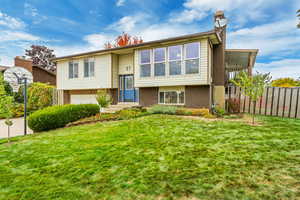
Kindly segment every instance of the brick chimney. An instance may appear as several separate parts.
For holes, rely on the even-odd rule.
[[[25,56],[16,56],[14,60],[15,62],[15,64],[13,65],[20,67],[22,67],[26,69],[31,72],[32,72],[32,64],[33,66],[32,60],[28,59],[27,60]]]

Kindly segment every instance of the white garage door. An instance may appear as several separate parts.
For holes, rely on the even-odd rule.
[[[97,102],[95,96],[96,95],[85,94],[87,95],[72,95],[70,96],[70,100],[71,104],[97,104]]]

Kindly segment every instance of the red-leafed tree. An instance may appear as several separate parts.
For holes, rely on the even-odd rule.
[[[45,46],[35,45],[31,45],[30,49],[26,49],[25,51],[25,55],[31,58],[33,62],[34,65],[38,65],[48,70],[55,71],[56,69],[56,64],[50,59],[55,58],[55,55],[53,54],[54,50],[50,49]]]
[[[109,42],[105,43],[104,47],[107,49],[111,48],[120,47],[131,45],[135,45],[138,44],[143,43],[143,41],[142,39],[137,37],[138,36],[132,36],[128,34],[123,32],[122,35],[118,36],[115,40],[114,43]]]

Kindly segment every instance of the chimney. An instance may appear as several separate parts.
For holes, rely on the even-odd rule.
[[[227,20],[225,16],[223,11],[219,10],[220,11],[216,11],[214,17],[214,25],[216,30],[218,30],[225,29],[227,24]]]
[[[26,69],[31,72],[32,72],[32,64],[33,66],[32,60],[28,59],[27,60],[25,56],[16,56],[14,60],[15,63],[13,64],[18,67],[22,67]]]

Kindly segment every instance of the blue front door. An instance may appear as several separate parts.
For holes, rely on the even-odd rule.
[[[137,91],[134,87],[134,80],[133,75],[121,75],[119,78],[119,89],[120,87],[119,101],[124,102],[136,102],[137,100]]]

